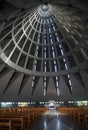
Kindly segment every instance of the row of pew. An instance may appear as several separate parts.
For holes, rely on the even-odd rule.
[[[27,108],[14,108],[0,109],[0,130],[14,130],[18,129],[21,130],[25,130],[31,127],[38,119],[45,111],[46,113],[46,108],[31,108],[25,107]]]
[[[69,117],[69,118],[77,122],[79,123],[77,124],[81,124],[85,126],[86,127],[88,127],[88,107],[74,107],[76,108],[71,107],[70,109],[70,107],[66,108],[68,107],[64,107],[62,108],[57,108],[58,111],[62,113],[65,113],[63,114]]]

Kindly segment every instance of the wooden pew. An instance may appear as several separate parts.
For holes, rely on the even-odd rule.
[[[21,116],[24,120],[26,125],[26,128],[28,128],[34,123],[33,119],[34,121],[34,114],[31,113],[30,115],[28,112],[28,114],[24,112],[12,112],[14,113],[10,112],[12,113],[6,113],[5,115],[1,114],[3,115],[0,115],[0,118],[21,118]]]
[[[20,130],[25,130],[25,126],[24,119],[21,117],[17,118],[0,118],[0,126],[4,126],[3,127],[7,126],[9,129],[10,130],[15,130],[15,128],[19,128],[20,126]]]
[[[3,126],[5,128],[3,129],[8,128],[10,130],[14,130],[13,127],[12,122],[13,121],[10,120],[6,121],[0,122],[0,128],[1,130]]]
[[[37,113],[36,112],[22,111],[15,111],[13,112],[7,112],[1,113],[0,117],[5,118],[18,118],[23,117],[26,123],[28,129],[32,124],[33,126],[33,124],[37,119]]]
[[[0,109],[0,126],[5,126],[6,125],[9,129],[14,130],[14,127],[16,127],[16,125],[20,127],[21,129],[22,130],[23,130],[25,126],[26,130],[28,127],[29,129],[31,125],[38,119],[40,115],[46,111],[46,109],[44,108],[11,108],[7,109]],[[23,125],[22,127],[22,123],[23,121]],[[17,122],[16,120],[17,118]],[[6,121],[7,120],[9,121]],[[12,123],[9,123],[10,122]]]
[[[85,115],[85,126],[88,127],[88,115]]]

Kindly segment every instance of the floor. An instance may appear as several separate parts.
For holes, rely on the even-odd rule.
[[[29,129],[32,130],[88,130],[88,128],[86,128],[83,126],[79,125],[75,122],[74,122],[68,118],[63,114],[63,115],[55,110],[50,110],[43,115],[42,116],[35,124],[36,125],[34,125]]]

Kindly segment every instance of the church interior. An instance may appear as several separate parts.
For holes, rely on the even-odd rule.
[[[0,0],[0,130],[88,130],[88,1],[86,0]]]

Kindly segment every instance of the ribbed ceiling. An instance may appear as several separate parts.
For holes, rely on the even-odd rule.
[[[86,84],[88,76],[88,46],[87,48],[88,40],[87,26],[88,22],[88,16],[87,12],[80,8],[73,8],[72,5],[68,6],[56,5],[55,3],[49,4],[45,2],[45,3],[34,6],[32,8],[19,10],[13,13],[15,15],[10,15],[7,20],[4,20],[1,25],[0,42],[0,58],[1,56],[0,72],[1,92],[0,90],[1,95],[0,100],[11,101],[40,101],[52,99],[59,100],[63,100],[88,99],[88,85]]]

